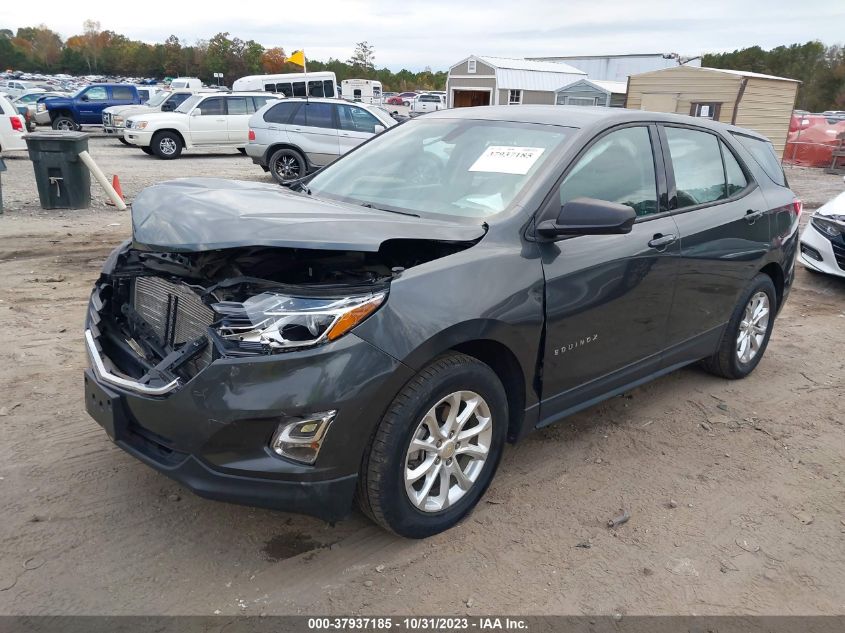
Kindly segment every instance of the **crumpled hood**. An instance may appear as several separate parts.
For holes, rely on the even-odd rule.
[[[336,250],[377,251],[384,241],[392,239],[416,239],[461,242],[475,241],[485,235],[486,227],[481,221],[476,225],[408,216],[294,193],[277,185],[209,178],[192,178],[169,181],[149,187],[138,195],[132,205],[133,240],[136,247],[174,251],[200,251],[250,246],[283,247]]]
[[[845,222],[845,192],[843,192],[826,203],[816,211],[817,214],[839,220],[840,222]]]

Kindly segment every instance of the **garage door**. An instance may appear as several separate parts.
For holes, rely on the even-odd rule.
[[[491,95],[490,91],[484,90],[455,90],[453,94],[453,107],[464,107],[483,106],[490,105],[490,99]]]

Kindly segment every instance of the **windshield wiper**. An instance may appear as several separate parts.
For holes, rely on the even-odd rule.
[[[362,202],[359,206],[388,212],[407,216],[414,217],[419,217],[419,215],[411,212],[399,210],[395,208],[388,208],[380,206],[376,206],[369,202]]]

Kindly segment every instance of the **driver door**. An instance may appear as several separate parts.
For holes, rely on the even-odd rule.
[[[102,122],[102,112],[109,103],[107,89],[103,86],[93,86],[80,95],[78,110],[79,112],[79,124],[97,124]]]
[[[191,113],[189,125],[191,134],[191,141],[193,145],[228,144],[228,133],[225,97],[221,96],[214,96],[202,100]],[[200,113],[196,114],[198,109]]]
[[[582,196],[632,206],[639,217],[628,234],[578,236],[540,244],[545,280],[546,320],[541,417],[547,424],[600,396],[648,375],[659,367],[679,267],[680,239],[677,227],[666,206],[665,175],[656,127],[642,124],[612,129],[591,142],[564,178],[542,218],[556,217],[564,203]]]

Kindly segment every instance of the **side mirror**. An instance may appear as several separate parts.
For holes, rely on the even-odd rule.
[[[589,198],[576,198],[566,203],[562,206],[557,220],[545,220],[538,225],[536,230],[538,234],[545,238],[554,238],[566,236],[586,235],[623,234],[630,232],[637,217],[635,211],[629,206],[611,202]]]
[[[202,113],[201,109],[200,108],[196,108],[191,112],[191,116],[194,117],[200,116]]]
[[[80,100],[85,102],[89,101],[89,98],[87,94],[84,94],[80,96]]]
[[[174,106],[171,102],[164,102],[166,103],[162,104],[161,109],[163,112],[167,112],[172,111],[176,108]]]
[[[384,131],[386,128],[382,125],[377,125],[374,125],[374,134],[377,134]]]

